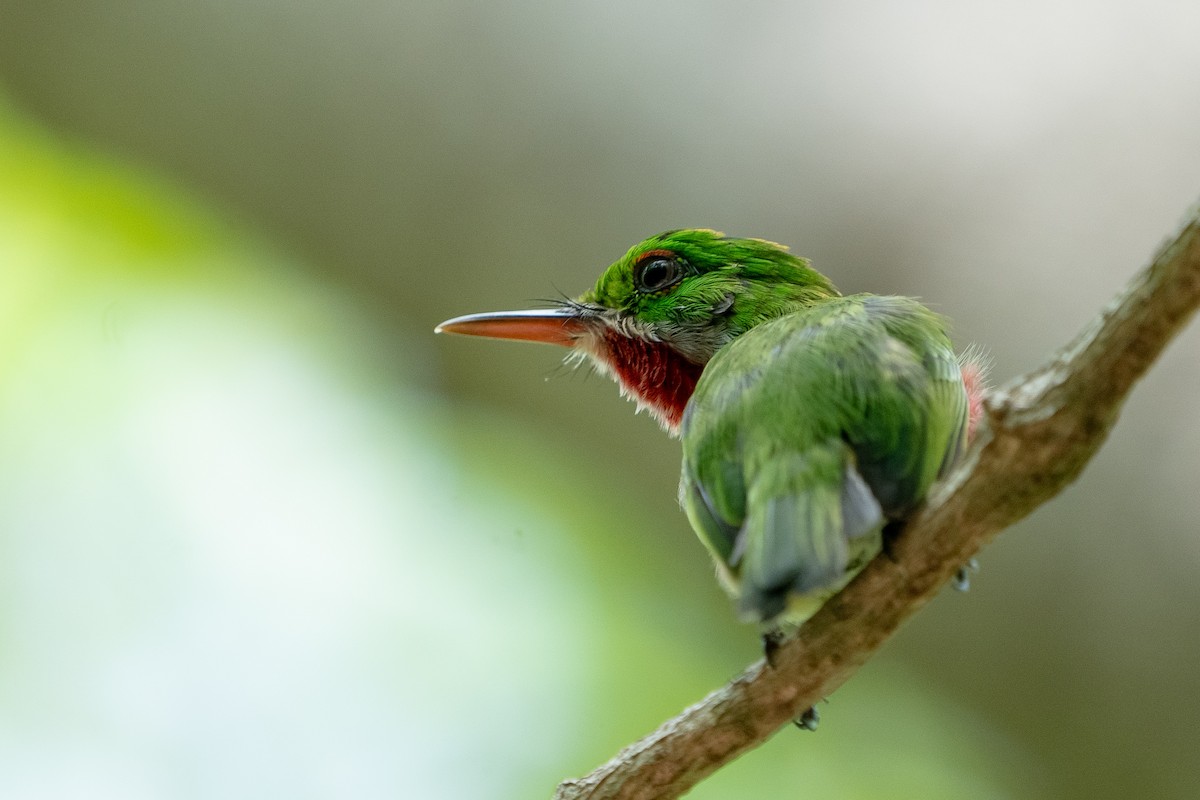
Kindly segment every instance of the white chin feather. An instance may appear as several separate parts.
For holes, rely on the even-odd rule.
[[[617,383],[621,396],[635,403],[635,413],[646,412],[656,420],[664,430],[673,438],[678,436],[678,427],[671,425],[663,412],[655,406],[644,401],[643,397],[632,387],[626,383],[612,367],[609,355],[601,337],[595,334],[589,334],[579,338],[564,359],[564,363],[572,368],[576,368],[589,361],[598,374],[611,378]]]

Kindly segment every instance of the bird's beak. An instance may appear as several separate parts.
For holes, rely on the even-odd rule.
[[[570,347],[574,345],[579,337],[587,333],[588,327],[578,313],[567,308],[490,312],[465,315],[448,320],[435,327],[435,333],[450,333],[503,339],[540,342]]]

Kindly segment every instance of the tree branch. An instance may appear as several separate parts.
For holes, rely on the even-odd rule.
[[[1179,232],[1074,341],[1043,366],[991,393],[986,400],[987,420],[963,463],[939,486],[899,537],[891,557],[876,557],[850,585],[824,605],[777,654],[773,669],[760,662],[584,778],[562,782],[555,800],[659,800],[679,797],[707,775],[763,741],[844,683],[907,618],[928,602],[960,567],[1002,529],[1023,518],[1074,480],[1105,440],[1130,389],[1200,306],[1200,208],[1196,209]]]

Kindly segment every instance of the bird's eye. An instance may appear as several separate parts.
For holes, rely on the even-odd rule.
[[[669,254],[652,254],[638,264],[636,272],[636,281],[638,290],[647,293],[657,292],[667,288],[682,278],[683,270],[677,258]]]

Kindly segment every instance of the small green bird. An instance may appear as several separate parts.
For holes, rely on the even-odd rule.
[[[982,377],[977,365],[959,363],[946,333],[946,321],[911,298],[865,294],[842,296],[828,279],[780,245],[760,239],[727,237],[709,229],[668,231],[637,244],[602,274],[593,289],[552,309],[475,314],[447,320],[436,331],[560,344],[615,378],[623,392],[682,440],[681,502],[692,525],[713,558],[722,584],[735,600],[739,616],[774,631],[803,622],[880,551],[884,526],[907,516],[962,453],[981,411]]]

